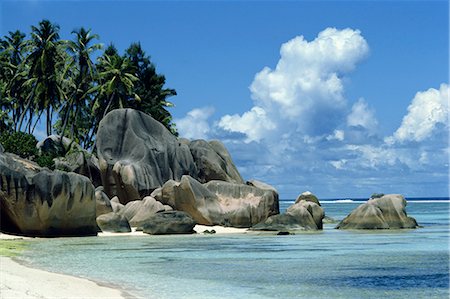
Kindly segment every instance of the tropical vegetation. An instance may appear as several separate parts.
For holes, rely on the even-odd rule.
[[[165,77],[157,73],[155,66],[142,48],[139,42],[131,44],[121,56],[112,43],[105,48],[99,42],[99,36],[88,29],[82,27],[72,31],[73,40],[61,40],[59,26],[47,20],[43,20],[36,26],[32,26],[29,38],[23,32],[17,31],[12,32],[0,39],[0,133],[25,132],[32,135],[40,121],[45,121],[46,134],[50,135],[55,133],[67,137],[87,149],[93,150],[95,146],[95,136],[101,119],[111,110],[119,108],[133,108],[147,113],[167,127],[173,134],[177,134],[171,115],[167,108],[174,106],[168,101],[169,97],[176,95],[176,91],[165,87]]]

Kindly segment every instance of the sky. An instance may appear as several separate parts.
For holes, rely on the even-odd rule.
[[[6,1],[0,3],[0,32],[2,36],[16,28],[28,34],[31,26],[46,18],[59,25],[61,38],[70,39],[72,30],[83,26],[100,35],[100,42],[107,46],[112,41],[121,53],[133,42],[139,41],[159,72],[166,76],[167,87],[176,89],[178,96],[171,98],[176,107],[170,109],[181,136],[191,139],[219,139],[226,145],[244,179],[257,179],[276,186],[281,198],[290,199],[305,191],[311,191],[321,198],[368,198],[373,193],[400,193],[408,197],[449,196],[449,1]]]

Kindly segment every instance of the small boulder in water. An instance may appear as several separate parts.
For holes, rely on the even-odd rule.
[[[407,216],[405,209],[407,203],[404,197],[398,194],[390,194],[377,198],[369,199],[367,203],[360,205],[338,224],[336,228],[339,229],[394,229],[415,228],[419,227],[415,219]]]

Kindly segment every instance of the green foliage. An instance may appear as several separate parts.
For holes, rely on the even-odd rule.
[[[40,119],[45,118],[48,136],[54,128],[59,135],[68,137],[86,149],[94,147],[96,134],[100,121],[109,111],[119,108],[133,108],[147,113],[167,127],[176,136],[177,131],[168,108],[174,105],[166,99],[177,94],[174,89],[165,88],[165,77],[157,73],[154,65],[138,43],[132,43],[122,56],[113,45],[108,46],[94,63],[91,58],[94,52],[101,49],[103,45],[95,43],[99,36],[82,27],[71,32],[74,36],[73,40],[61,40],[59,34],[59,26],[47,20],[43,20],[36,26],[31,26],[30,37],[19,31],[10,32],[0,40],[0,132],[13,131],[25,131],[32,134]],[[42,157],[47,166],[51,157]],[[54,122],[53,116],[57,116]]]
[[[55,165],[53,159],[57,157],[57,156],[52,153],[46,153],[37,157],[35,160],[38,165],[42,167],[46,167],[52,170],[54,169]]]
[[[382,193],[373,193],[370,198],[372,199],[379,198],[383,197],[385,195]]]
[[[37,150],[36,146],[37,142],[36,138],[31,134],[26,133],[22,132],[12,132],[14,133],[7,132],[3,132],[0,136],[0,143],[3,145],[5,152],[13,153],[23,158],[34,158],[37,154]]]

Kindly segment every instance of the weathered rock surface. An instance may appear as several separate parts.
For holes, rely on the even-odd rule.
[[[78,173],[78,174],[83,175],[89,178],[95,187],[101,186],[101,178],[98,160],[95,156],[82,149],[78,149],[68,153],[63,157],[59,157],[54,159],[55,165],[55,169],[62,170],[62,171]]]
[[[129,222],[132,227],[141,227],[147,220],[149,218],[159,212],[169,211],[173,210],[170,206],[164,205],[149,195],[141,200],[134,201],[127,203],[123,209],[121,209],[120,214],[124,216]]]
[[[184,212],[180,211],[166,211],[164,212],[160,212],[148,218],[143,225],[143,232],[149,234],[155,235],[170,234],[190,234],[195,233],[193,229],[196,224],[195,220],[188,214]]]
[[[404,197],[398,194],[389,194],[381,197],[368,200],[367,203],[361,204],[337,225],[336,229],[393,229],[416,228],[418,225],[415,219],[407,216],[405,209],[407,203]]]
[[[131,228],[129,223],[125,217],[124,216],[114,212],[112,212],[105,214],[101,215],[96,218],[96,221],[101,231],[105,232],[109,232],[122,233],[131,232]]]
[[[116,109],[106,115],[100,123],[97,135],[97,149],[102,181],[105,191],[109,197],[118,196],[121,203],[125,204],[130,201],[138,200],[146,196],[169,180],[179,181],[183,175],[189,175],[203,182],[213,179],[219,179],[242,184],[242,179],[232,161],[228,152],[219,141],[194,141],[190,142],[185,139],[178,139],[174,136],[161,124],[147,114],[131,109]]]
[[[324,212],[322,208],[315,203],[303,200],[301,200],[288,208],[285,214],[275,215],[251,227],[251,230],[258,231],[280,231],[285,232],[303,230],[319,230],[323,228],[322,220],[324,217]]]
[[[102,186],[95,188],[96,211],[96,217],[100,216],[100,215],[109,213],[113,211],[110,200],[109,200],[108,196],[104,193],[103,188]]]
[[[195,140],[189,143],[189,147],[198,170],[197,176],[191,175],[201,182],[204,183],[214,180],[226,181],[234,183],[243,184],[243,180],[232,161],[229,153],[221,142],[217,141]]]
[[[108,196],[118,196],[121,203],[125,204],[130,201],[140,199],[148,195],[155,189],[170,179],[180,180],[183,174],[190,173],[197,174],[197,169],[189,149],[186,145],[182,144],[161,124],[145,113],[130,109],[116,109],[107,114],[100,123],[97,135],[97,149],[103,185]]]
[[[264,190],[251,186],[220,181],[211,181],[205,184],[202,184],[190,176],[183,176],[179,182],[171,181],[166,182],[161,189],[157,189],[152,194],[157,200],[172,207],[176,210],[184,211],[194,218],[197,223],[207,225],[218,225],[238,227],[249,227],[263,220],[272,215],[279,213],[277,193],[270,190]]]
[[[95,220],[96,214],[96,204],[93,185],[86,177],[73,173],[67,173],[59,171],[50,171],[41,168],[36,164],[7,153],[1,153],[0,158],[0,192],[1,214],[1,231],[30,236],[69,236],[96,235],[97,229]]]
[[[55,135],[51,135],[38,142],[36,146],[40,154],[50,154],[61,157],[71,150],[81,150],[81,147],[79,145],[68,138],[64,137],[61,143],[61,136]]]
[[[110,201],[113,212],[119,213],[124,207],[124,205],[120,203],[119,198],[116,196],[110,200]]]
[[[320,206],[322,206],[321,205],[318,198],[315,195],[308,191],[306,191],[299,195],[296,200],[295,203],[299,203],[301,201],[307,201],[315,203]]]

